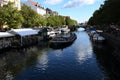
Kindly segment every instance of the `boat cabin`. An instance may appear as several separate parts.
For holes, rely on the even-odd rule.
[[[13,40],[15,35],[7,32],[0,32],[0,49],[11,47]]]
[[[32,44],[37,42],[38,40],[38,31],[35,30],[31,28],[26,28],[28,29],[24,28],[26,29],[13,29],[8,32],[17,36],[15,40],[14,41],[13,47],[14,46],[19,46],[17,45],[21,46],[24,46]]]

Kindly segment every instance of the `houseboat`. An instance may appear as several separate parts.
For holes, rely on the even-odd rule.
[[[38,43],[43,40],[48,40],[47,29],[45,28],[36,29],[28,28],[22,28],[20,29],[12,29],[6,32],[0,32],[0,51],[2,49],[9,48],[13,48],[24,47],[34,44]]]
[[[8,32],[12,34],[16,35],[16,37],[13,42],[12,47],[20,47],[27,46],[32,44],[37,43],[39,36],[38,34],[39,32],[31,28],[24,28],[22,29],[13,29],[9,31]]]
[[[3,49],[11,47],[11,46],[13,42],[13,38],[14,40],[15,35],[7,32],[0,32],[0,49]]]

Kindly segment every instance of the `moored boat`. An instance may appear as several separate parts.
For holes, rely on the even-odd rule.
[[[96,33],[97,34],[94,34],[92,38],[94,42],[98,42],[103,43],[105,42],[105,38],[102,36]]]
[[[70,45],[75,41],[77,37],[75,33],[70,33],[66,35],[58,36],[54,37],[53,39],[49,41],[50,47],[54,48],[58,48],[56,49],[61,48],[62,48],[66,47]]]

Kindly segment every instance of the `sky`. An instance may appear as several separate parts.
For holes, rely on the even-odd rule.
[[[72,20],[73,19],[78,21],[77,22],[81,23],[89,20],[90,16],[91,17],[95,10],[99,9],[100,5],[104,3],[105,0],[34,0],[32,1],[38,2],[41,6],[45,8],[49,8],[54,11],[56,11],[60,14],[58,15],[66,16],[70,16]],[[23,0],[21,1],[25,1],[27,0]]]

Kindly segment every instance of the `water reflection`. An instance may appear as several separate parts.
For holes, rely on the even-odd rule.
[[[80,43],[80,44],[76,46],[76,50],[75,50],[77,54],[77,59],[80,64],[84,63],[85,61],[92,57],[93,53],[92,46],[88,35],[84,32],[82,32],[78,33],[82,35],[80,36],[79,36],[77,44]],[[85,37],[85,35],[86,35],[86,36]]]
[[[13,80],[14,76],[14,74],[18,74],[16,73],[18,72],[22,69],[24,64],[23,61],[25,60],[23,55],[19,52],[13,51],[16,53],[11,52],[5,53],[0,55],[1,57],[0,58],[1,64],[0,69],[0,73],[1,75],[0,76],[1,80],[3,79],[4,80],[8,80],[6,79],[10,80]]]
[[[14,77],[11,72],[7,72],[5,78],[5,80],[13,80],[14,78]]]
[[[62,56],[63,50],[64,49],[59,49],[54,51],[56,57],[58,57]]]
[[[46,52],[43,52],[45,53],[41,53],[43,54],[38,56],[37,65],[36,66],[37,70],[45,71],[48,66],[48,58]]]
[[[92,57],[92,48],[89,46],[87,49],[83,47],[84,48],[78,48],[77,54],[78,52],[77,56],[77,59],[80,64],[84,63],[85,61]]]
[[[8,52],[4,52],[0,54],[0,80],[14,80],[17,74],[19,74],[22,70],[26,69],[24,68],[32,65],[36,62],[37,58],[37,57],[40,53],[40,52],[37,48],[33,46],[34,47],[25,48],[17,50],[19,49],[13,49]]]

